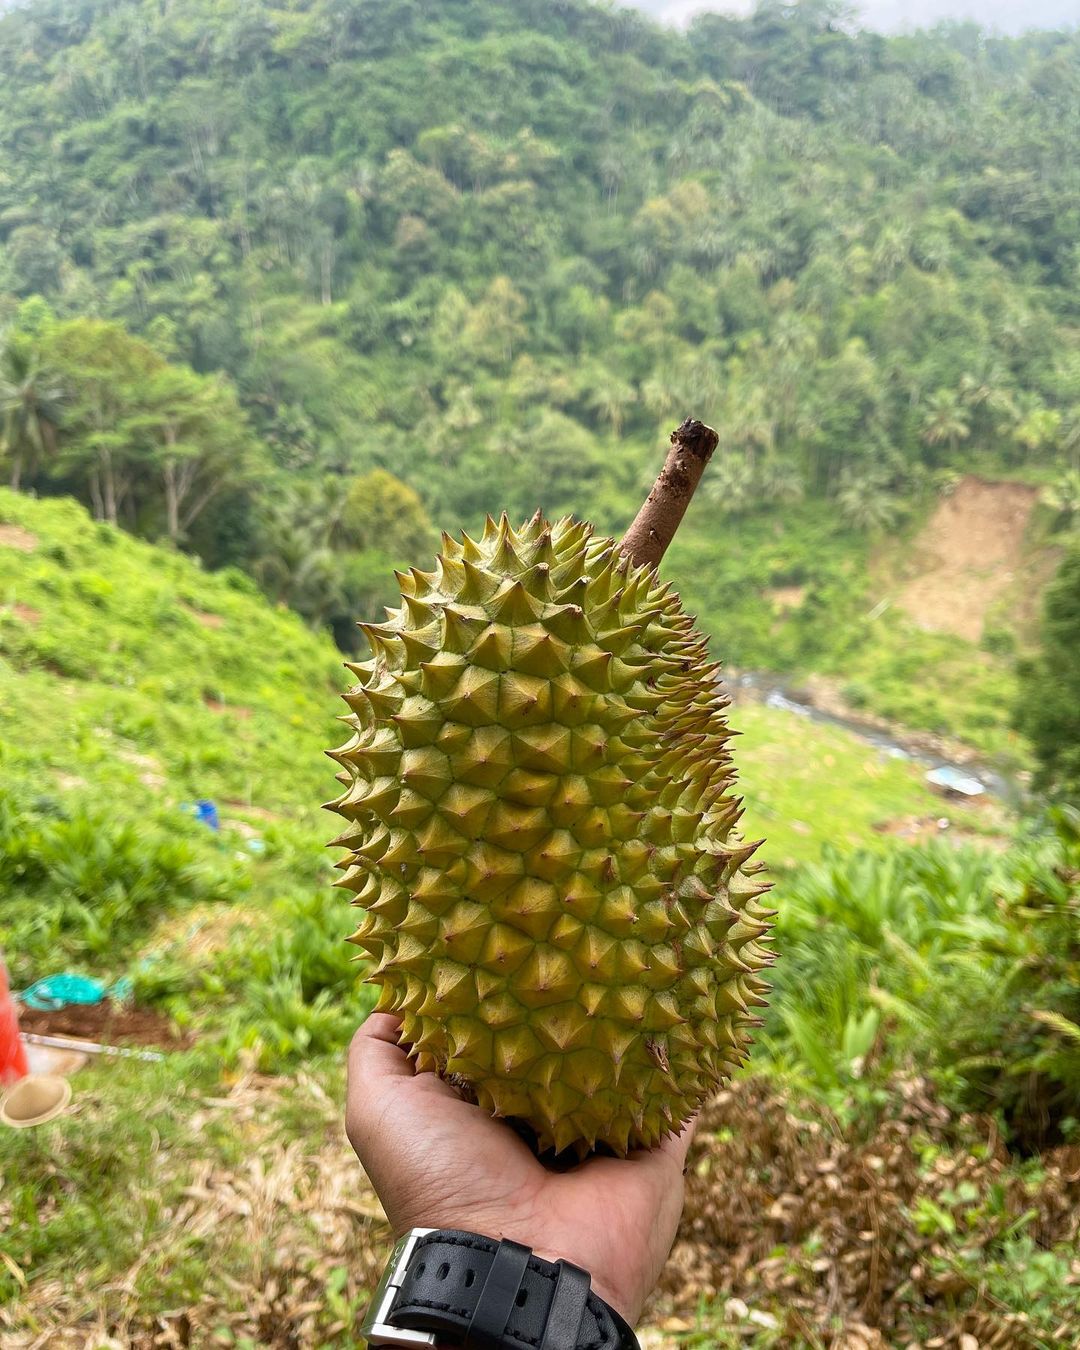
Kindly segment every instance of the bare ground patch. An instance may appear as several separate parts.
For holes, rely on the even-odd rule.
[[[785,615],[800,608],[805,601],[807,590],[806,585],[790,585],[770,589],[765,592],[766,597],[770,602],[774,612],[779,615]]]
[[[228,704],[209,696],[204,696],[203,701],[205,706],[211,711],[219,715],[231,714],[241,720],[248,720],[252,715],[252,710],[248,707]]]
[[[896,602],[925,631],[951,633],[976,643],[981,638],[987,613],[1003,597],[1016,580],[1024,559],[1024,537],[1038,494],[1035,488],[1015,483],[989,482],[967,475],[941,503],[915,541],[912,553],[913,574],[901,590]]]
[[[171,1049],[184,1048],[192,1042],[190,1036],[178,1034],[166,1016],[156,1009],[129,1006],[107,999],[95,1005],[73,1005],[55,1010],[19,1009],[19,1024],[21,1031],[44,1035],[74,1037],[108,1045],[131,1045],[156,1046]]]
[[[182,601],[179,606],[199,624],[205,628],[218,631],[224,624],[224,618],[220,615],[198,609]]]
[[[39,542],[38,537],[31,532],[17,525],[0,523],[0,545],[29,553],[35,551]]]
[[[40,610],[21,603],[15,603],[9,608],[14,617],[31,626],[37,626],[43,617]]]
[[[875,823],[872,827],[879,834],[900,840],[907,844],[923,843],[933,839],[941,839],[959,846],[972,844],[1001,853],[1009,846],[1010,840],[1007,834],[986,834],[954,822],[948,814],[918,816],[913,813]],[[997,812],[993,818],[1000,821],[1003,831],[1007,822]]]

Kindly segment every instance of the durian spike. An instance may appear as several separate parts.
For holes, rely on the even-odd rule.
[[[658,567],[682,519],[704,471],[719,441],[718,433],[698,421],[688,418],[671,434],[671,446],[664,465],[647,498],[619,545],[620,550],[639,566]]]

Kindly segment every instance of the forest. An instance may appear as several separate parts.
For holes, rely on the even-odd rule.
[[[345,626],[377,588],[370,530],[339,518],[354,481],[380,468],[413,489],[437,523],[473,523],[487,511],[576,511],[608,524],[638,492],[659,432],[689,407],[706,409],[724,438],[709,493],[716,509],[741,522],[761,504],[827,499],[851,530],[889,529],[960,469],[1040,481],[1066,522],[1080,507],[1080,346],[1077,331],[1080,61],[1075,33],[995,39],[966,24],[893,39],[845,29],[829,3],[765,4],[748,21],[702,16],[685,36],[589,3],[300,3],[289,6],[42,1],[10,13],[0,29],[0,310],[7,471],[12,485],[75,492],[99,517],[194,550],[211,566],[238,562],[313,621]],[[382,518],[407,499],[408,537],[380,536],[389,554],[412,551],[418,505],[383,477],[359,492]]]
[[[729,671],[829,692],[841,714],[825,725],[763,700],[732,708],[748,835],[769,837],[779,919],[775,992],[749,1066],[706,1116],[692,1160],[688,1219],[642,1335],[645,1347],[1050,1349],[1076,1343],[1080,1193],[1080,97],[1080,30],[999,37],[965,22],[890,37],[860,28],[834,0],[764,0],[747,19],[704,14],[679,33],[615,5],[559,0],[32,0],[0,13],[0,940],[15,989],[61,969],[120,988],[156,1061],[101,1061],[75,1076],[76,1111],[41,1135],[0,1130],[0,1340],[14,1348],[222,1346],[307,1350],[349,1345],[386,1251],[387,1227],[340,1139],[341,1052],[371,1002],[344,939],[351,917],[330,887],[327,749],[360,621],[396,599],[395,567],[431,564],[442,531],[481,530],[485,515],[573,514],[618,535],[650,486],[672,427],[691,413],[717,428],[720,445],[665,567]],[[925,574],[927,539],[970,524],[993,495],[1018,509],[1013,552],[965,565],[1001,581],[968,627],[929,626],[899,598]],[[1008,784],[991,805],[934,797],[922,779],[925,748]],[[192,814],[199,799],[216,802],[222,829],[211,834]],[[980,548],[1003,528],[997,515],[981,523]]]

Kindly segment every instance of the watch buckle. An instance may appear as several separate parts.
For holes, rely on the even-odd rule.
[[[408,1264],[419,1241],[436,1230],[428,1228],[413,1228],[397,1242],[381,1280],[368,1306],[360,1334],[374,1346],[399,1348],[403,1350],[435,1350],[436,1338],[434,1333],[395,1327],[388,1320],[392,1306],[403,1281]]]

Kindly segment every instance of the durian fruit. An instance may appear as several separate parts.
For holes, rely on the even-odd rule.
[[[768,918],[754,845],[740,839],[723,697],[703,639],[672,590],[582,523],[567,519],[551,524],[538,515],[520,529],[489,520],[481,540],[445,538],[434,571],[399,574],[403,604],[381,625],[363,625],[372,659],[349,666],[359,681],[345,696],[352,737],[334,753],[346,791],[330,805],[350,823],[335,843],[348,849],[339,883],[364,911],[353,939],[368,955],[368,978],[381,986],[378,1008],[396,1014],[419,1070],[436,1070],[491,1113],[528,1123],[542,1148],[587,1150],[603,1144],[620,1155],[676,1132],[745,1056],[754,1008],[763,1003]]]

